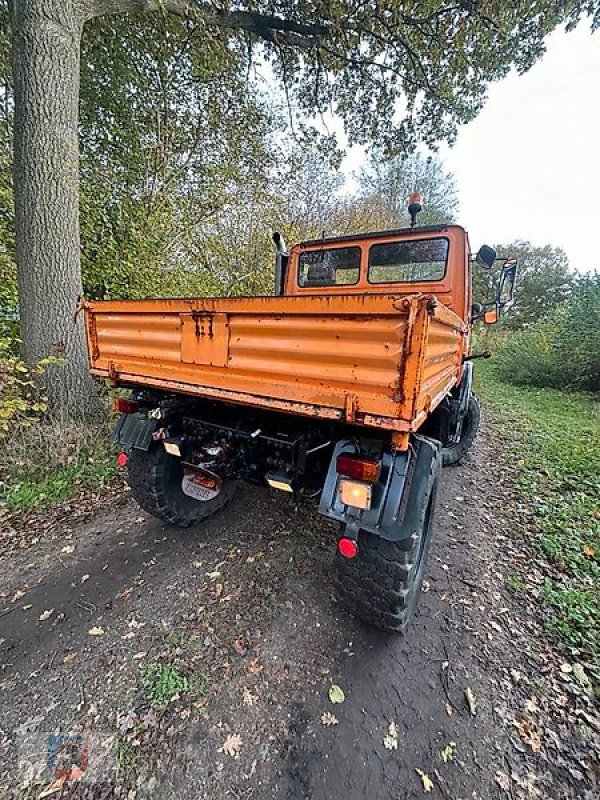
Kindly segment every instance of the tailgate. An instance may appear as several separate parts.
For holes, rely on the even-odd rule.
[[[376,424],[389,419],[388,428],[405,429],[397,421],[412,419],[415,395],[413,383],[406,377],[407,359],[416,361],[410,370],[421,370],[416,360],[414,335],[420,335],[415,328],[424,297],[370,296],[330,296],[104,302],[86,304],[86,318],[92,373],[123,382],[335,419]],[[437,344],[436,365],[456,369],[457,336],[461,321],[452,314],[459,325],[447,324],[448,341]]]

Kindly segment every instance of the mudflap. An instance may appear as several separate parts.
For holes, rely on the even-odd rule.
[[[335,447],[322,494],[319,509],[321,514],[342,524],[343,536],[357,539],[359,530],[365,530],[391,542],[396,542],[411,536],[427,500],[431,483],[441,466],[441,444],[436,440],[416,434],[411,437],[411,447],[405,452],[387,452],[383,454],[380,480],[373,485],[371,509],[365,510],[356,509],[342,503],[339,498],[339,477],[336,467],[337,458],[341,453],[356,454],[356,444],[350,441],[339,441]]]
[[[149,418],[140,412],[130,414],[121,414],[113,435],[114,441],[120,443],[126,451],[133,448],[144,451],[148,451],[153,439],[153,435],[158,426],[158,421]]]

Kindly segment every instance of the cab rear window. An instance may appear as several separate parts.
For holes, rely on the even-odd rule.
[[[353,285],[359,281],[361,252],[359,247],[342,247],[317,250],[305,251],[300,254],[298,279],[300,287],[315,287],[345,285]]]
[[[431,238],[420,240],[409,240],[376,244],[369,249],[368,277],[369,283],[419,283],[440,280],[445,276],[449,246],[449,241],[445,238]]]

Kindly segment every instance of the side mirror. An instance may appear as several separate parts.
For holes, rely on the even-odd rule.
[[[504,263],[498,283],[497,298],[497,302],[501,308],[509,307],[513,302],[514,292],[516,280],[517,264],[517,259],[507,259]]]
[[[476,263],[481,267],[488,270],[492,268],[497,256],[496,250],[488,245],[482,245],[476,255]]]
[[[488,310],[484,313],[483,317],[485,325],[492,325],[497,323],[499,319],[499,314],[498,309],[499,308],[495,307]]]

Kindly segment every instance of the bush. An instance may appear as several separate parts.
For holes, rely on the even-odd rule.
[[[596,391],[600,389],[600,274],[579,279],[570,299],[551,311],[537,322],[503,339],[500,344],[496,367],[500,377],[514,384],[541,387],[580,389]]]
[[[97,490],[112,479],[116,471],[114,464],[114,447],[111,442],[109,417],[92,427],[63,418],[52,418],[48,413],[48,406],[39,378],[48,365],[60,363],[60,358],[47,358],[30,368],[18,356],[18,341],[10,331],[3,327],[0,331],[0,518],[4,509],[20,512],[49,508],[86,490]]]
[[[4,330],[0,332],[0,443],[16,427],[24,427],[32,424],[47,411],[47,400],[39,386],[39,377],[49,364],[58,362],[56,358],[48,358],[41,361],[33,368],[21,360],[17,351],[18,340],[9,332]]]

